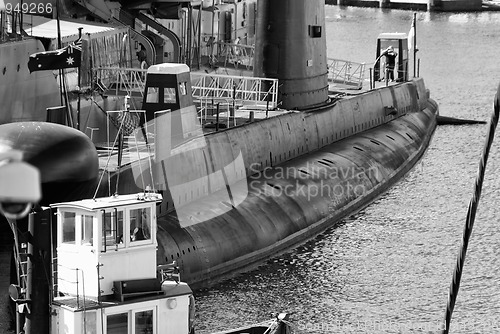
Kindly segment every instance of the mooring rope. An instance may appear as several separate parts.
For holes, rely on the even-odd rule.
[[[111,158],[112,152],[113,152],[122,130],[123,125],[125,122],[125,118],[123,118],[112,146],[113,150],[109,153],[108,158],[106,162],[105,169],[103,169],[103,171],[99,179],[93,198],[94,201],[98,193],[100,185],[102,181],[104,175],[108,169]]]
[[[452,282],[450,287],[446,312],[445,317],[445,327],[441,333],[446,334],[449,332],[452,315],[459,289],[463,269],[468,245],[475,219],[477,209],[481,194],[484,178],[486,166],[491,146],[493,142],[495,130],[499,119],[500,100],[500,85],[499,85],[495,96],[494,107],[494,112],[491,118],[486,141],[482,154],[478,170],[478,174],[476,178],[475,189],[473,196],[469,204],[466,222],[464,229],[461,248],[458,255]]]

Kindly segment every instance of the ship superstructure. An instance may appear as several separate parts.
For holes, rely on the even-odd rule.
[[[180,275],[175,273],[175,264],[156,266],[156,206],[163,199],[157,194],[140,193],[70,202],[51,205],[57,221],[57,257],[54,262],[53,283],[51,307],[51,332],[88,333],[170,333],[174,334],[190,333],[194,320],[194,298],[191,290],[187,284],[180,281]]]

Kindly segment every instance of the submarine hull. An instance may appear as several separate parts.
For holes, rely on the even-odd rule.
[[[436,125],[438,106],[429,97],[422,78],[408,82],[382,88],[344,99],[323,107],[297,113],[289,113],[202,136],[203,145],[190,145],[191,149],[179,151],[163,163],[155,162],[161,172],[151,173],[147,167],[151,162],[134,163],[120,168],[119,193],[132,193],[141,190],[140,180],[159,189],[167,185],[162,194],[164,199],[158,209],[158,263],[178,262],[184,280],[195,287],[210,285],[225,276],[256,264],[312,237],[369,204],[395,183],[416,164],[429,144]],[[175,176],[167,180],[161,175],[170,173]],[[161,176],[153,180],[148,177],[153,174]],[[215,177],[219,171],[224,171],[220,177]],[[206,178],[201,177],[202,171],[206,172]]]
[[[245,200],[225,213],[207,221],[182,228],[174,211],[159,220],[158,237],[159,244],[158,261],[167,262],[174,260],[179,264],[183,277],[195,287],[207,286],[224,276],[261,262],[313,237],[324,230],[337,224],[343,219],[368,205],[402,178],[422,157],[431,139],[436,123],[436,105],[430,102],[430,106],[421,112],[406,115],[386,124],[324,147],[319,150],[267,169],[244,180],[248,188],[248,195]],[[199,200],[190,204],[193,212],[213,209]]]

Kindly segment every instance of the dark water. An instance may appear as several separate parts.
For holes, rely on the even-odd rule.
[[[197,292],[197,333],[205,333],[259,321],[268,317],[271,312],[286,311],[291,313],[295,333],[438,333],[442,323],[452,274],[460,244],[468,204],[472,194],[477,168],[487,129],[487,125],[439,126],[425,157],[408,176],[373,204],[335,229],[331,229],[304,245],[263,265],[257,270],[239,276],[207,290]],[[439,103],[441,115],[488,120],[493,110],[494,95],[500,79],[500,24],[500,12],[464,13],[421,13],[417,14],[417,39],[421,64],[420,74],[424,77],[432,97]],[[491,152],[481,201],[462,279],[462,283],[452,322],[452,333],[498,333],[500,325],[500,213],[497,209],[500,202],[500,137]],[[373,9],[327,6],[327,26],[329,57],[371,63],[375,56],[376,37],[382,32],[409,32],[413,13],[409,11]]]

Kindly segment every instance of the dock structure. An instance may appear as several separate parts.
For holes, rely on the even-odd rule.
[[[326,0],[326,4],[334,5],[347,6],[372,7],[415,10],[440,11],[479,11],[484,9],[484,0]]]

